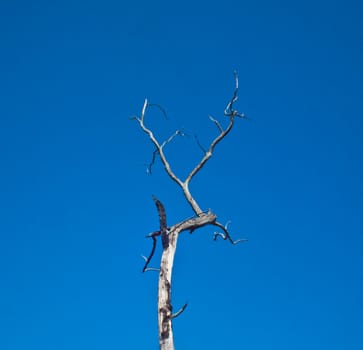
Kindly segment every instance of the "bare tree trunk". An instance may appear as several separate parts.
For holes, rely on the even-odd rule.
[[[174,344],[172,324],[172,320],[183,312],[186,307],[186,303],[178,312],[174,313],[171,301],[171,288],[172,272],[178,237],[181,232],[188,230],[191,232],[203,226],[215,223],[216,219],[216,215],[210,212],[201,214],[200,216],[187,219],[175,225],[168,229],[166,222],[166,215],[164,205],[154,196],[154,200],[158,210],[160,222],[160,230],[153,235],[160,235],[163,249],[160,266],[158,289],[158,325],[160,350],[175,350]],[[144,270],[147,269],[147,265],[152,257],[154,250],[153,248],[152,253],[146,263]]]
[[[159,336],[160,350],[174,350],[173,332],[172,325],[172,316],[171,293],[171,285],[172,271],[178,235],[175,231],[168,234],[168,245],[163,250],[160,267],[158,290],[158,320]]]

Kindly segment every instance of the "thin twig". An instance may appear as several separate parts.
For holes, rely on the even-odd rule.
[[[245,242],[249,240],[245,239],[240,239],[234,240],[232,239],[228,230],[228,224],[231,222],[227,222],[227,224],[225,225],[223,225],[216,221],[216,222],[213,223],[213,225],[219,227],[223,232],[224,233],[219,232],[215,232],[213,236],[213,240],[217,240],[218,237],[220,237],[224,240],[228,240],[233,244],[237,244],[241,242]]]
[[[155,149],[153,153],[152,159],[150,163],[148,164],[146,172],[151,175],[152,173],[152,168],[155,163],[156,159],[156,158],[159,153],[158,149]]]
[[[235,117],[236,116],[241,118],[245,118],[245,116],[243,113],[239,113],[237,110],[233,109],[234,102],[235,103],[238,99],[238,95],[239,83],[237,71],[234,71],[235,83],[235,89],[233,95],[231,99],[227,105],[224,112],[225,116],[231,117]]]
[[[171,135],[167,140],[162,143],[160,147],[162,148],[167,144],[171,142],[176,136],[185,136],[185,134],[182,130],[178,130],[174,132],[175,133]]]
[[[148,104],[148,107],[157,107],[162,113],[164,115],[165,119],[169,119],[167,115],[166,111],[161,105],[153,103],[154,104]]]
[[[210,115],[209,118],[214,124],[215,122],[215,124],[220,132],[223,132],[223,129],[218,121],[219,120],[217,120]]]
[[[172,314],[171,317],[173,319],[177,317],[183,313],[186,308],[188,304],[186,302],[177,312]]]
[[[197,135],[194,135],[194,138],[196,142],[199,147],[203,152],[205,154],[207,151],[206,150],[201,144]]]

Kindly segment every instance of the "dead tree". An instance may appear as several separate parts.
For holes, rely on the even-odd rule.
[[[152,238],[152,248],[148,257],[144,257],[145,263],[142,272],[154,270],[159,271],[158,294],[158,327],[160,350],[174,350],[174,344],[172,326],[172,321],[183,312],[187,305],[186,304],[178,311],[174,313],[171,302],[171,286],[173,265],[179,234],[184,231],[192,232],[204,226],[209,225],[216,227],[218,231],[214,232],[213,238],[215,241],[219,237],[233,244],[246,241],[246,239],[233,240],[230,235],[228,228],[228,224],[224,225],[217,221],[217,215],[210,210],[206,211],[202,210],[189,190],[189,185],[194,176],[200,171],[211,157],[216,146],[220,142],[227,136],[232,129],[236,118],[245,118],[245,114],[241,114],[233,107],[238,98],[238,77],[235,71],[235,87],[234,92],[224,111],[224,115],[228,118],[228,126],[225,128],[214,118],[210,116],[210,120],[214,123],[218,130],[218,134],[211,143],[207,150],[203,149],[204,155],[200,161],[183,181],[174,173],[164,153],[164,147],[169,143],[177,136],[183,134],[179,129],[165,141],[161,143],[155,137],[151,129],[145,125],[145,116],[148,108],[154,106],[159,107],[164,114],[166,112],[158,105],[150,104],[145,100],[140,117],[131,118],[137,120],[141,128],[148,136],[155,147],[152,160],[149,167],[149,171],[154,163],[156,158],[160,157],[161,161],[165,168],[167,174],[181,189],[187,202],[192,209],[195,215],[171,226],[167,226],[166,213],[163,205],[155,196],[153,199],[156,205],[159,217],[160,225],[160,229],[145,237]],[[160,268],[150,268],[149,265],[154,255],[158,238],[160,238],[162,246],[162,252]]]

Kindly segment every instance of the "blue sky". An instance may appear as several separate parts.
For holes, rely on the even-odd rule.
[[[190,187],[202,209],[213,208],[221,222],[231,221],[231,235],[249,238],[249,242],[238,246],[212,241],[212,227],[180,236],[173,279],[173,307],[189,302],[188,310],[174,322],[176,349],[295,349],[363,349],[363,222],[362,109],[363,48],[362,5],[357,1],[225,1],[221,2],[113,1],[11,1],[0,4],[0,323],[0,348],[5,350],[152,349],[158,348],[156,312],[157,274],[141,274],[143,262],[140,256],[149,252],[151,242],[143,237],[158,227],[158,217],[151,197],[153,193],[165,203],[170,224],[192,215],[181,194],[157,162],[152,177],[145,173],[154,147],[129,117],[140,114],[144,97],[168,110],[168,121],[156,110],[151,110],[146,119],[161,140],[180,127],[190,135],[196,134],[206,147],[217,131],[207,116],[212,115],[224,123],[223,110],[233,91],[233,70],[238,69],[240,81],[238,108],[252,119],[237,121],[234,129]],[[183,178],[202,154],[191,136],[177,139],[166,151],[173,168]]]

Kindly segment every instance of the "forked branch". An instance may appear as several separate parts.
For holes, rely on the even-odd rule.
[[[237,111],[234,106],[238,99],[239,82],[237,73],[234,71],[235,82],[235,86],[233,94],[224,111],[224,115],[228,118],[228,125],[224,128],[218,120],[211,116],[209,118],[216,126],[219,132],[217,136],[211,142],[207,150],[204,149],[199,142],[198,138],[196,138],[198,145],[203,151],[204,155],[197,165],[191,171],[183,182],[173,171],[164,153],[164,147],[171,142],[178,136],[184,136],[184,133],[180,130],[175,131],[172,135],[163,142],[159,142],[150,128],[145,125],[145,116],[148,107],[157,106],[166,117],[166,111],[159,105],[151,104],[145,99],[141,114],[141,117],[132,117],[138,121],[141,128],[149,137],[155,147],[153,154],[152,160],[148,168],[150,174],[157,156],[159,156],[167,174],[182,190],[186,200],[196,215],[201,217],[205,213],[190,192],[189,185],[194,176],[200,171],[212,156],[216,146],[227,136],[232,129],[234,125],[235,118],[245,118],[244,114]],[[219,237],[225,240],[227,240],[234,244],[245,241],[244,239],[234,241],[230,236],[227,227],[215,221],[212,225],[219,227],[223,231],[214,233],[214,241]],[[146,271],[148,265],[153,255],[156,237],[153,235],[153,248],[152,252],[147,260],[143,271]],[[166,239],[166,235],[161,235],[164,244]],[[157,200],[154,199],[156,204]]]
[[[167,173],[172,180],[177,183],[182,190],[187,201],[195,213],[197,215],[201,215],[203,211],[198,204],[192,195],[189,189],[189,185],[192,179],[204,166],[211,157],[217,144],[225,138],[231,130],[234,124],[235,117],[245,118],[245,115],[238,112],[234,107],[235,102],[238,100],[238,94],[239,84],[237,72],[234,72],[235,80],[235,88],[231,99],[228,103],[224,111],[224,114],[229,120],[227,127],[223,128],[219,122],[214,118],[210,117],[213,123],[217,126],[219,133],[212,141],[208,149],[200,148],[204,151],[204,155],[197,165],[194,167],[183,182],[173,171],[164,153],[164,147],[169,143],[177,136],[183,136],[183,132],[178,130],[166,140],[161,143],[157,140],[150,128],[145,125],[145,117],[148,106],[158,106],[165,115],[165,110],[158,105],[148,103],[147,99],[145,99],[141,114],[141,117],[133,117],[138,121],[141,128],[145,133],[147,133],[155,148],[153,155],[152,161],[148,168],[148,172],[151,173],[151,168],[158,154],[162,162]],[[198,145],[200,146],[199,140]]]

